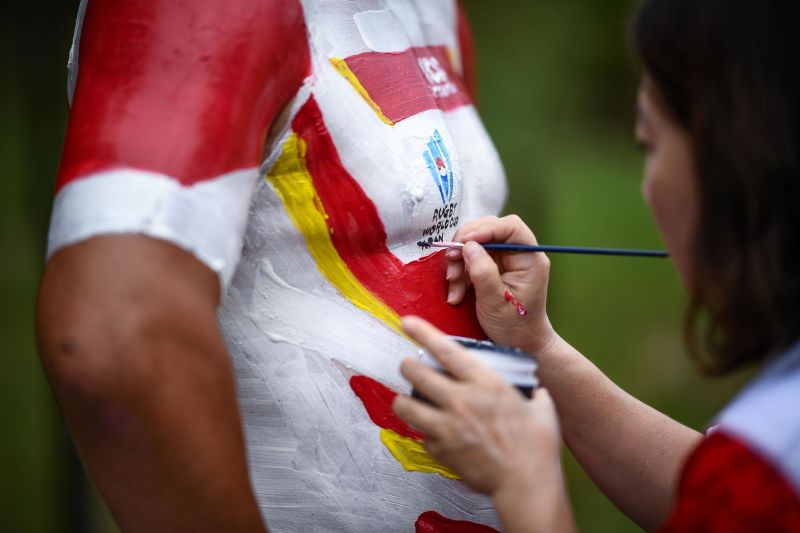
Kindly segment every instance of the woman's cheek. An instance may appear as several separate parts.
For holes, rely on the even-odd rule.
[[[644,176],[641,186],[641,192],[650,209],[663,236],[663,231],[660,221],[660,215],[661,211],[660,202],[661,200],[659,191],[658,162],[658,158],[653,155],[648,155],[645,163]]]
[[[642,187],[643,195],[649,206],[656,225],[684,285],[688,287],[689,264],[688,257],[691,228],[694,219],[692,199],[675,179],[661,173],[656,169],[648,167]]]

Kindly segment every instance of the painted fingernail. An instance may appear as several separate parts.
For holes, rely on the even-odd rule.
[[[447,265],[446,276],[446,280],[450,281],[453,277],[454,277],[456,268],[454,264],[452,263],[448,263]]]

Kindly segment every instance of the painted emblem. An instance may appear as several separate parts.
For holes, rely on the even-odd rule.
[[[432,56],[418,58],[418,64],[429,84],[433,95],[437,98],[447,98],[459,92],[455,84],[451,81],[446,69],[441,64],[437,58]]]
[[[427,143],[427,149],[422,154],[440,193],[442,203],[445,205],[453,199],[454,179],[451,161],[443,140],[437,128]]]

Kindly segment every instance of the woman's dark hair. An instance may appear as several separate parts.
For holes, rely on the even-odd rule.
[[[723,373],[780,352],[800,337],[800,140],[800,0],[644,0],[631,27],[634,44],[662,110],[689,133],[698,178],[699,218],[692,248],[690,303],[686,318],[686,338],[689,349],[707,373]]]

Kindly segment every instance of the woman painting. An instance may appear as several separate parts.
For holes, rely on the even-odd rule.
[[[421,319],[405,319],[405,329],[450,371],[447,378],[414,361],[404,361],[401,371],[435,406],[401,396],[394,401],[395,412],[425,434],[426,447],[433,456],[462,475],[465,483],[492,497],[507,532],[572,530],[573,526],[559,463],[559,434],[592,479],[617,506],[643,528],[667,531],[800,531],[800,315],[800,257],[795,246],[800,220],[795,204],[800,197],[800,66],[790,59],[800,50],[800,4],[784,0],[757,2],[742,0],[645,0],[633,24],[634,45],[645,68],[638,97],[636,135],[647,156],[642,191],[690,298],[686,335],[689,351],[704,354],[704,369],[719,374],[749,365],[761,365],[761,371],[718,416],[705,434],[681,425],[625,393],[555,332],[545,312],[549,262],[543,254],[488,255],[477,242],[536,243],[534,235],[518,217],[479,219],[460,228],[455,239],[466,243],[463,252],[449,251],[448,279],[455,303],[473,286],[481,325],[495,342],[514,345],[539,356],[541,379],[545,387],[529,401]],[[502,297],[508,287],[530,312],[523,318]]]

